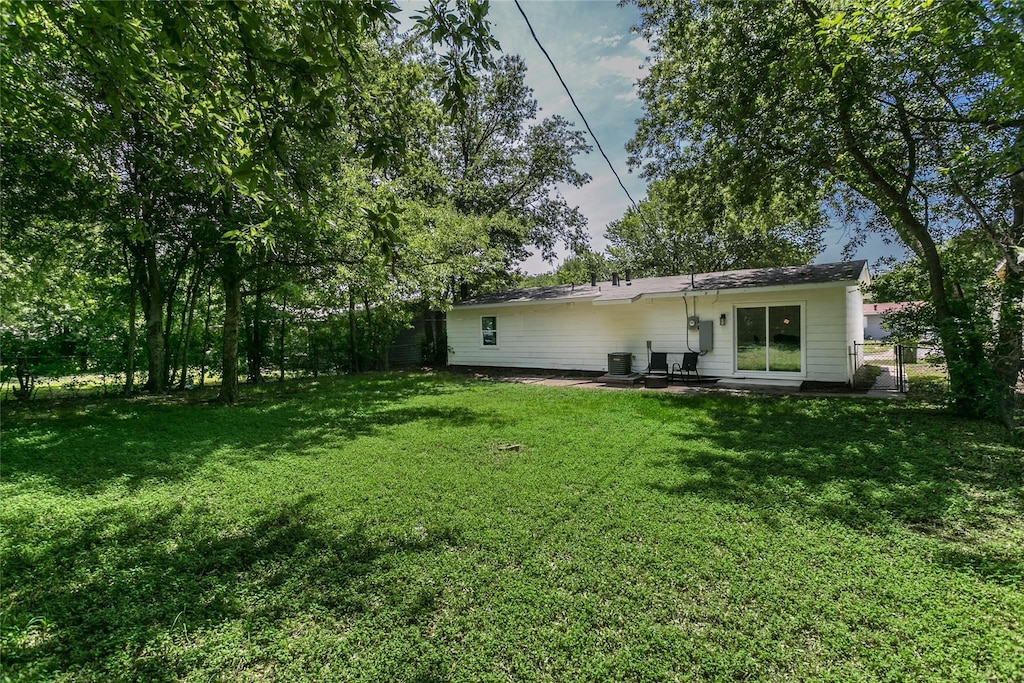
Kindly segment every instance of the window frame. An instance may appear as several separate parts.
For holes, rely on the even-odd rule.
[[[807,371],[807,310],[806,301],[775,301],[764,303],[734,304],[732,313],[734,322],[732,336],[733,348],[733,375],[745,375],[769,377],[806,377]],[[768,370],[770,363],[769,353],[770,347],[768,329],[770,325],[770,308],[798,307],[800,317],[800,370]],[[759,370],[739,369],[739,309],[760,308],[764,310],[766,327],[764,344],[765,354],[764,369]]]
[[[481,315],[479,328],[480,334],[480,349],[495,349],[500,348],[500,342],[498,322],[499,315]],[[484,327],[484,321],[489,318],[494,320],[493,329],[489,330]],[[487,339],[486,332],[493,333],[494,342],[489,344],[486,340]]]

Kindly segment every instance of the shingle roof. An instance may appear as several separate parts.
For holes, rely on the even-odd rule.
[[[858,281],[867,265],[865,260],[851,262],[713,272],[690,275],[633,279],[629,285],[621,278],[619,286],[612,286],[611,281],[599,282],[595,288],[588,283],[581,285],[562,285],[514,290],[481,295],[457,305],[483,305],[574,300],[590,300],[596,303],[608,303],[633,300],[644,294],[666,294],[716,290],[757,288],[774,286],[852,282]]]

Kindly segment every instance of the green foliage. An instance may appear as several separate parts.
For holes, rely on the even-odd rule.
[[[458,211],[468,215],[492,217],[502,215],[518,224],[511,229],[496,224],[489,234],[491,242],[505,251],[510,266],[528,256],[527,245],[537,247],[545,257],[552,257],[559,242],[571,247],[586,243],[585,218],[557,192],[557,186],[563,183],[579,187],[589,181],[589,176],[576,170],[574,156],[591,150],[582,133],[561,117],[555,116],[535,122],[539,109],[530,89],[525,83],[526,65],[520,56],[506,55],[497,60],[493,67],[482,75],[465,108],[456,113],[441,132],[434,161],[446,184],[444,191]]]
[[[32,234],[46,234],[50,251],[106,251],[102,271],[86,262],[82,278],[110,276],[120,297],[120,333],[138,294],[142,342],[148,349],[148,387],[161,392],[193,350],[189,333],[199,291],[212,280],[224,288],[223,306],[213,306],[213,327],[222,330],[225,400],[235,400],[236,332],[244,323],[239,300],[272,295],[287,282],[335,283],[339,266],[353,266],[345,275],[361,279],[364,292],[378,287],[385,268],[403,244],[400,187],[394,176],[409,169],[413,156],[426,157],[421,131],[468,97],[476,72],[489,67],[496,43],[490,35],[486,2],[431,2],[417,27],[440,50],[428,73],[437,77],[440,107],[432,99],[423,60],[394,34],[396,5],[387,0],[353,3],[285,3],[267,1],[205,5],[154,3],[7,3],[2,10],[3,164],[5,253],[29,253]],[[9,266],[6,257],[1,264],[7,307],[43,314],[35,289],[7,284],[24,279],[25,266]],[[263,347],[264,307],[254,300],[248,307],[247,349],[256,377]],[[78,306],[75,335],[94,324],[91,310]],[[123,272],[110,274],[108,261],[120,256]],[[50,279],[68,270],[68,263],[51,264]]]
[[[233,410],[203,401],[139,400],[11,410],[5,414],[0,553],[4,565],[3,675],[15,680],[256,679],[448,680],[812,679],[1015,680],[1023,674],[1022,465],[1019,452],[995,426],[956,418],[912,403],[706,396],[554,389],[417,374],[297,383],[255,389]]]
[[[694,173],[681,173],[670,178],[653,182],[648,189],[648,198],[640,203],[639,212],[631,209],[623,218],[610,224],[606,236],[609,241],[608,252],[620,268],[631,267],[638,277],[676,275],[690,271],[713,272],[737,269],[806,264],[820,251],[823,224],[814,196],[802,204],[780,193],[769,201],[752,206],[744,206],[713,181],[715,171],[707,167]]]
[[[520,286],[526,287],[537,286],[546,286],[564,284],[580,284],[589,283],[591,275],[595,275],[600,282],[610,280],[614,265],[605,255],[585,248],[578,248],[571,257],[567,258],[556,270],[550,273],[523,277],[520,281]]]
[[[816,196],[830,204],[838,217],[869,213],[864,225],[898,239],[927,266],[930,295],[951,369],[951,381],[965,413],[988,413],[988,396],[971,393],[977,388],[967,368],[990,366],[1000,378],[1006,397],[1017,372],[1006,364],[1020,343],[1022,316],[1001,316],[999,358],[983,355],[984,338],[968,333],[970,312],[961,302],[938,254],[937,244],[964,228],[980,230],[1006,260],[1013,275],[1004,282],[1013,291],[1024,274],[1017,256],[1024,241],[1024,184],[1019,161],[1024,157],[1024,101],[1016,84],[1024,66],[1019,2],[1007,0],[985,3],[817,0],[724,3],[641,1],[641,31],[655,42],[652,68],[639,87],[646,111],[630,148],[632,159],[651,178],[702,177],[740,206],[760,206],[780,195],[805,201]]]
[[[998,319],[993,319],[993,312],[998,308],[998,294],[1001,284],[996,275],[999,260],[998,249],[979,231],[968,231],[951,238],[939,246],[939,253],[945,273],[952,284],[961,311],[951,332],[954,337],[981,339],[987,358],[998,356]],[[894,266],[891,270],[874,277],[869,291],[874,301],[920,301],[925,303],[888,313],[883,318],[883,324],[892,334],[893,339],[899,343],[915,345],[922,340],[939,340],[943,334],[944,326],[930,300],[930,286],[927,268],[918,258]],[[969,378],[967,385],[959,384],[953,389],[952,401],[977,400],[976,411],[988,417],[999,419],[999,403],[1005,391],[990,364],[955,357],[947,360],[950,373]],[[949,322],[944,328],[949,335]]]
[[[947,240],[938,246],[943,267],[948,277],[963,298],[980,301],[991,310],[996,271],[1000,261],[998,250],[984,234],[976,230],[964,232]],[[927,266],[919,259],[915,258],[893,265],[890,269],[873,275],[869,293],[873,301],[882,302],[925,301],[929,299],[929,286]]]

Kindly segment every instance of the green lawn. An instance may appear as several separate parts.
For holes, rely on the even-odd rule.
[[[797,372],[801,371],[801,350],[799,345],[780,345],[772,344],[768,350],[768,368],[772,371],[778,372],[782,371]],[[738,348],[736,365],[737,369],[751,371],[765,371],[765,346],[747,346]]]
[[[0,493],[3,572],[2,673],[14,680],[522,680],[1020,680],[1024,675],[1024,462],[997,426],[958,420],[910,402],[671,395],[639,391],[588,391],[398,374],[359,379],[292,382],[251,394],[238,407],[139,400],[5,408]]]

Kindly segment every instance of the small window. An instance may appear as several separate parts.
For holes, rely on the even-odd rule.
[[[483,346],[498,346],[497,316],[484,316],[481,318],[482,340]]]

